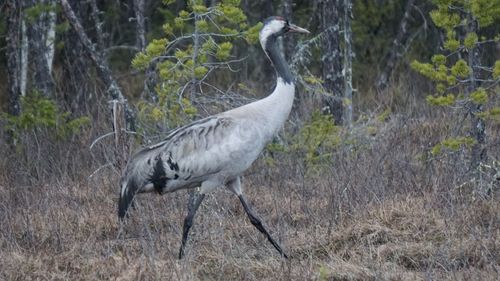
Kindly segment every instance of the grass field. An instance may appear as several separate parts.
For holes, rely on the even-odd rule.
[[[431,159],[423,156],[443,129],[439,123],[422,120],[401,120],[395,117],[389,121],[372,123],[368,134],[366,126],[358,125],[355,144],[334,150],[329,165],[311,166],[295,155],[267,155],[256,162],[243,179],[246,195],[290,257],[289,261],[281,258],[273,247],[249,222],[237,198],[224,189],[209,195],[199,210],[189,239],[186,258],[177,260],[188,194],[185,190],[162,196],[151,194],[141,196],[126,225],[120,226],[117,220],[118,172],[97,162],[107,152],[82,150],[72,154],[70,146],[56,151],[39,149],[37,156],[21,158],[12,153],[0,160],[3,172],[0,177],[0,279],[5,280],[498,280],[500,267],[500,204],[498,193],[500,167],[492,161],[499,158],[499,127],[488,128],[490,136],[498,136],[489,140],[490,161],[479,175],[473,176],[467,171],[467,150],[453,152]],[[36,166],[51,157],[61,160],[46,167]],[[90,143],[91,137],[74,146]]]

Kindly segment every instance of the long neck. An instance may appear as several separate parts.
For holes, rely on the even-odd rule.
[[[293,77],[287,64],[277,48],[276,36],[271,35],[263,44],[265,52],[270,59],[277,73],[277,79],[276,86],[271,94],[264,98],[254,102],[232,110],[225,113],[234,116],[238,116],[244,118],[248,118],[248,116],[252,116],[251,120],[246,120],[254,123],[265,136],[261,139],[265,142],[269,141],[273,136],[283,125],[288,117],[293,105],[295,90],[295,86],[293,82]]]
[[[277,73],[278,77],[281,77],[285,83],[293,83],[293,77],[287,63],[281,54],[278,48],[277,43],[277,36],[272,35],[267,39],[264,50],[270,59]]]
[[[277,74],[277,80],[275,89],[269,96],[250,105],[252,107],[256,110],[263,119],[258,121],[264,128],[267,133],[265,140],[269,141],[276,132],[278,130],[282,127],[288,117],[292,107],[294,98],[295,88],[293,81],[294,80],[288,65],[281,54],[277,46],[276,36],[270,36],[266,41],[264,50],[272,62]]]

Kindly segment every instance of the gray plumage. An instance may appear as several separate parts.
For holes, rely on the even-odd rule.
[[[238,196],[253,225],[260,230],[283,256],[287,257],[279,245],[270,235],[260,220],[252,211],[242,193],[240,176],[257,158],[266,145],[283,125],[287,118],[292,107],[295,89],[288,66],[277,50],[275,38],[290,31],[309,33],[304,29],[290,24],[281,17],[272,17],[266,21],[260,33],[261,45],[277,70],[277,84],[272,94],[263,99],[210,117],[199,120],[170,132],[164,141],[141,150],[130,158],[122,177],[119,204],[119,218],[124,219],[136,193],[155,192],[162,194],[188,188],[201,187],[199,196],[191,201],[185,221],[182,241],[179,258],[182,257],[189,230],[194,216],[205,194],[219,187],[226,187]]]

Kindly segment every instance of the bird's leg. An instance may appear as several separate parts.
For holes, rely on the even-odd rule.
[[[288,259],[288,257],[284,252],[281,247],[271,236],[264,226],[262,222],[252,210],[248,204],[247,203],[245,198],[242,193],[237,196],[240,200],[251,222],[261,233],[265,234],[268,240],[278,251],[282,256]]]
[[[188,236],[189,231],[193,223],[193,220],[194,216],[205,196],[205,194],[201,194],[195,191],[191,191],[193,192],[190,192],[190,196],[188,206],[188,213],[184,220],[183,231],[183,233],[181,245],[179,253],[179,258],[180,260],[184,256],[184,252],[185,246]]]

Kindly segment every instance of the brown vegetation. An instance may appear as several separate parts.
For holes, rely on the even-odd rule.
[[[462,171],[466,171],[465,153],[453,152],[437,157],[428,156],[433,137],[446,131],[446,123],[426,120],[406,120],[395,115],[383,122],[372,118],[353,129],[350,144],[336,150],[329,165],[312,165],[293,155],[276,154],[271,161],[258,161],[245,177],[244,183],[249,199],[291,256],[289,260],[281,259],[265,239],[248,221],[237,199],[227,191],[216,192],[208,196],[196,218],[185,259],[177,260],[176,256],[179,245],[187,195],[184,191],[164,196],[142,195],[127,224],[122,227],[117,222],[118,173],[110,167],[98,167],[112,154],[104,141],[90,152],[85,149],[95,136],[92,130],[74,144],[43,144],[37,149],[33,146],[24,157],[9,151],[1,161],[0,188],[0,279],[9,280],[497,280],[500,260],[498,180],[494,179],[499,166],[484,171],[481,177],[471,181]],[[490,141],[491,159],[498,158],[498,137]],[[490,127],[491,136],[499,136],[497,127]]]

